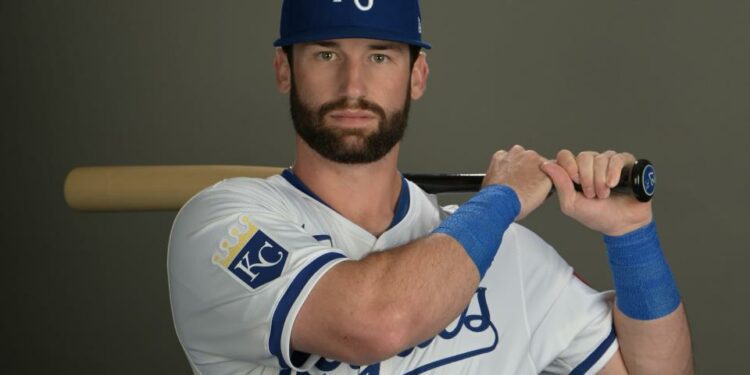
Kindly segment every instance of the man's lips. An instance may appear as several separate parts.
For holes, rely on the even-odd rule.
[[[328,115],[336,119],[351,120],[365,120],[378,118],[375,114],[369,111],[357,110],[347,110],[343,111],[333,111]]]
[[[340,125],[348,127],[366,127],[371,126],[372,123],[378,121],[378,116],[369,111],[363,110],[340,110],[338,111],[334,111],[328,114],[332,120]]]

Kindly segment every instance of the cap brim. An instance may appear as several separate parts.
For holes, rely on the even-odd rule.
[[[394,41],[417,46],[426,49],[431,49],[431,45],[418,39],[410,39],[379,29],[356,27],[339,27],[337,28],[311,31],[298,33],[277,40],[272,44],[277,47],[296,44],[327,40],[340,39],[359,38]]]

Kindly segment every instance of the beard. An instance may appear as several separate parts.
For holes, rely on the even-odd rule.
[[[355,101],[344,98],[323,104],[317,110],[309,107],[302,103],[292,80],[290,96],[290,108],[292,120],[297,134],[313,149],[326,159],[339,163],[350,164],[362,164],[374,162],[385,156],[403,137],[407,125],[410,106],[410,85],[408,85],[406,99],[402,108],[388,114],[379,105],[361,98]],[[378,128],[374,131],[363,129],[343,129],[333,128],[325,124],[325,116],[334,110],[369,110],[378,117]]]

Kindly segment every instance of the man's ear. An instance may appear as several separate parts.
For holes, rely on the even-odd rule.
[[[281,47],[276,47],[275,54],[273,64],[275,72],[277,88],[283,95],[289,93],[291,86],[291,74],[292,74],[289,62],[288,57]]]
[[[427,87],[427,80],[430,72],[426,53],[421,50],[416,60],[412,69],[411,82],[411,99],[416,100],[422,97]]]

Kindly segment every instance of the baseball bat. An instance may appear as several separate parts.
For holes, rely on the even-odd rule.
[[[280,173],[284,169],[277,167],[214,165],[186,165],[182,166],[118,166],[84,167],[75,168],[67,175],[64,185],[64,194],[66,202],[72,209],[85,212],[108,212],[177,210],[191,197],[201,190],[224,179],[234,177],[247,177],[264,178]],[[480,189],[484,174],[403,174],[406,178],[414,182],[429,193],[466,192],[474,192]],[[620,183],[614,190],[618,192],[627,192],[642,201],[650,200],[654,193],[655,177],[653,166],[649,161],[641,159],[632,166],[624,168]]]
[[[654,197],[656,178],[654,164],[646,159],[639,159],[634,164],[623,167],[618,184],[612,190],[617,193],[624,194],[630,194],[643,203],[649,201]],[[416,183],[424,190],[433,194],[453,192],[475,192],[479,190],[485,174],[403,174],[406,178]],[[575,189],[580,192],[583,188],[578,184],[574,184]],[[550,194],[555,191],[554,185]]]

